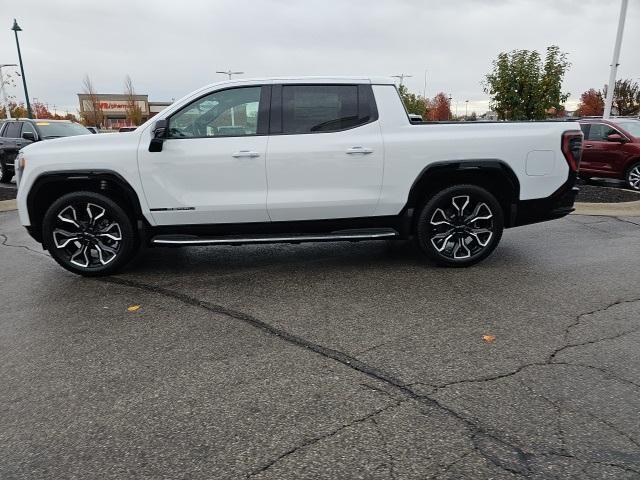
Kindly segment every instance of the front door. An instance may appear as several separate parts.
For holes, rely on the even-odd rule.
[[[584,142],[581,166],[585,171],[607,175],[616,175],[624,162],[626,155],[622,144],[618,142],[611,142],[606,140],[608,136],[614,134],[622,134],[614,128],[609,125],[600,123],[592,123]]]
[[[325,85],[321,84],[291,85],[273,85],[271,124],[267,163],[267,175],[269,188],[267,203],[271,221],[285,221],[348,218],[370,216],[374,214],[380,196],[384,156],[382,138],[373,96],[370,85]]]
[[[262,222],[268,221],[266,204],[267,188],[265,169],[267,141],[268,106],[270,86],[233,87],[214,92],[201,97],[169,117],[168,135],[161,152],[148,152],[148,141],[142,141],[139,148],[138,162],[145,195],[155,221],[160,225]]]

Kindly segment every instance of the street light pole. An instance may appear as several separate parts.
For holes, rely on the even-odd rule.
[[[399,85],[400,86],[402,86],[405,78],[410,78],[414,75],[410,75],[402,73],[403,74],[393,75],[392,76],[393,78],[397,78],[400,80]]]
[[[18,36],[18,32],[22,30],[17,23],[16,19],[14,19],[14,23],[11,29],[14,31],[16,42],[19,61],[20,66],[23,85],[25,94],[26,106],[27,106],[28,118],[33,118],[31,107],[29,99],[26,81],[20,49]]]
[[[606,119],[610,118],[614,94],[615,84],[616,82],[617,68],[619,64],[619,59],[622,39],[628,3],[628,0],[621,0],[621,7],[617,32],[616,39],[611,67],[603,117]]]
[[[2,67],[11,67],[18,66],[15,64],[0,64],[0,92],[2,95],[2,100],[5,108],[6,118],[11,120],[11,115],[8,100],[6,94],[4,79],[2,73]]]

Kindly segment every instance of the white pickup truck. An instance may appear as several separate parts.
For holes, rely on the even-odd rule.
[[[582,134],[578,124],[563,122],[515,123],[419,123],[409,119],[392,79],[311,77],[227,81],[211,85],[187,95],[131,133],[71,137],[33,144],[23,149],[15,161],[19,187],[17,198],[21,222],[63,268],[86,276],[114,273],[131,259],[140,245],[171,246],[414,238],[421,251],[436,264],[447,266],[469,266],[487,257],[496,247],[505,228],[561,217],[571,212],[577,190],[574,186],[582,148]]]

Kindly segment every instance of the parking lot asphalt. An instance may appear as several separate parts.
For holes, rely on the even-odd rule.
[[[640,478],[640,218],[576,217],[506,231],[501,245],[489,260],[471,269],[441,269],[424,264],[409,243],[374,242],[147,250],[122,274],[104,279],[84,279],[61,270],[18,224],[16,212],[0,212],[0,479],[109,478],[399,479]]]

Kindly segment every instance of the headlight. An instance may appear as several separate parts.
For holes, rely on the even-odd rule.
[[[23,153],[19,152],[15,160],[15,165],[14,170],[15,168],[16,184],[19,185],[20,183],[20,179],[24,170],[26,166],[26,159]]]

